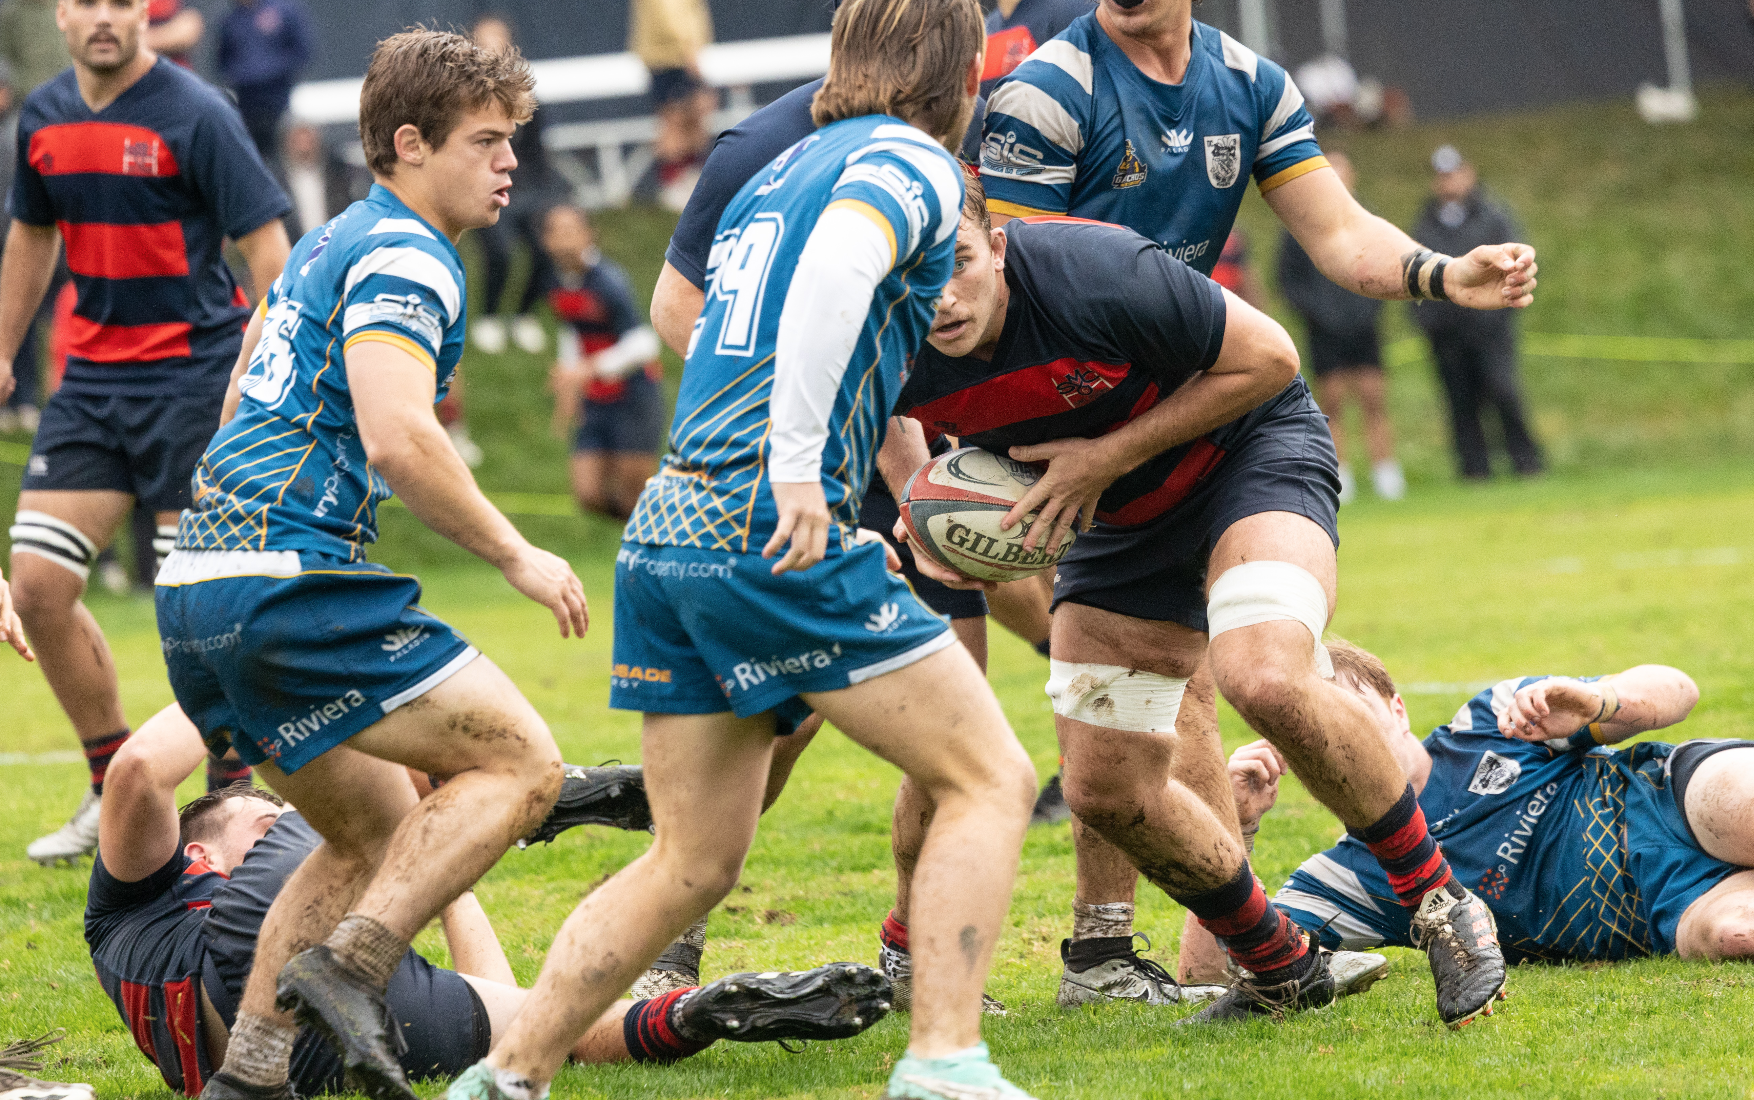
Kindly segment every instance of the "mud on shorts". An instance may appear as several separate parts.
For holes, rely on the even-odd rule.
[[[1052,602],[1081,604],[1140,619],[1175,622],[1201,632],[1207,631],[1206,575],[1208,559],[1217,541],[1232,524],[1257,513],[1280,511],[1302,515],[1321,527],[1337,547],[1338,461],[1327,421],[1300,377],[1264,405],[1208,437],[1224,453],[1181,501],[1152,521],[1126,528],[1101,524],[1079,536],[1057,568]]]

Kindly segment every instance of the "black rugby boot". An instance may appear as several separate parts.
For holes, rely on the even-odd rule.
[[[1323,1008],[1333,1003],[1339,994],[1325,951],[1321,950],[1310,936],[1309,955],[1313,960],[1312,968],[1303,978],[1269,983],[1244,973],[1221,996],[1197,1013],[1177,1021],[1177,1025],[1235,1022],[1265,1015],[1279,1020],[1292,1011]]]
[[[891,1011],[892,986],[881,972],[863,965],[840,962],[801,972],[742,973],[722,978],[685,997],[674,1011],[677,1030],[698,1041],[721,1039],[742,1042],[781,1040],[832,1040],[852,1037],[872,1026]]]
[[[1425,950],[1434,977],[1440,1018],[1452,1030],[1463,1026],[1479,1016],[1493,1014],[1493,1003],[1505,997],[1506,967],[1496,937],[1496,922],[1488,906],[1452,878],[1446,885],[1426,893],[1412,918],[1410,937],[1414,945]]]
[[[209,1078],[198,1100],[298,1100],[288,1081],[275,1086],[263,1086],[247,1083],[222,1070]]]
[[[565,830],[582,825],[598,825],[633,831],[651,830],[653,822],[643,783],[643,769],[638,766],[609,765],[597,767],[565,765],[562,789],[552,810],[531,833],[517,842],[519,849],[538,842],[551,842]]]
[[[335,957],[326,945],[317,945],[293,957],[279,973],[276,995],[276,1008],[293,1014],[297,1024],[315,1029],[341,1057],[348,1084],[376,1100],[419,1100],[409,1085],[399,1060],[407,1045],[387,1006],[384,993]]]

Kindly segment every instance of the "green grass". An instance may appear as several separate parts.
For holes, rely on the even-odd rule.
[[[1380,652],[1405,687],[1416,728],[1444,722],[1475,683],[1526,672],[1606,672],[1641,661],[1671,662],[1694,674],[1704,693],[1686,734],[1754,737],[1754,478],[1754,400],[1746,366],[1528,359],[1529,391],[1556,465],[1546,481],[1454,487],[1430,369],[1416,356],[1393,367],[1394,407],[1414,491],[1401,506],[1365,501],[1344,510],[1339,633]],[[1071,840],[1065,826],[1032,831],[991,988],[1013,1011],[986,1031],[1010,1075],[1040,1096],[1749,1096],[1745,1023],[1754,1012],[1754,970],[1655,960],[1609,966],[1518,969],[1502,1015],[1453,1035],[1438,1026],[1422,957],[1395,951],[1393,977],[1331,1011],[1214,1035],[1172,1031],[1163,1010],[1120,1008],[1063,1013],[1052,1004],[1072,890]],[[1646,129],[1623,107],[1573,108],[1351,139],[1371,205],[1405,225],[1416,207],[1431,146],[1452,139],[1481,162],[1488,180],[1518,207],[1543,258],[1541,300],[1525,322],[1531,332],[1747,338],[1754,285],[1746,260],[1754,226],[1754,94],[1725,88],[1707,93],[1696,126]],[[830,733],[804,756],[789,792],[761,826],[742,885],[711,917],[707,974],[873,957],[875,930],[892,890],[886,830],[896,773]],[[66,1026],[64,1077],[91,1080],[103,1098],[167,1095],[94,981],[80,932],[86,873],[42,870],[18,857],[27,841],[59,824],[80,792],[81,765],[0,764],[0,1040]],[[613,527],[573,517],[520,517],[520,527],[576,562],[597,617],[583,642],[555,638],[550,617],[396,509],[386,509],[378,558],[424,573],[428,603],[506,668],[551,724],[569,760],[639,759],[635,718],[605,709]],[[557,1083],[557,1097],[870,1097],[905,1042],[905,1020],[890,1019],[856,1041],[814,1045],[796,1058],[771,1047],[722,1046],[675,1068],[568,1069]],[[583,892],[643,850],[643,837],[577,830],[550,847],[509,854],[480,887],[521,980],[534,977],[555,928]],[[501,492],[564,493],[564,444],[548,437],[542,361],[514,353],[467,360],[471,426],[489,454],[481,482]],[[136,723],[170,700],[148,601],[95,595],[91,602],[115,649],[128,714]],[[39,673],[0,658],[1,753],[65,753],[74,743]],[[1040,658],[995,630],[992,683],[1045,777],[1055,755]],[[1338,833],[1337,823],[1292,784],[1262,835],[1256,867],[1272,886]],[[603,243],[648,294],[672,220],[649,210],[604,216]],[[1138,925],[1171,960],[1182,914],[1156,891],[1141,889]],[[1254,198],[1243,213],[1264,262],[1275,238]],[[0,464],[0,512],[9,509],[20,471]],[[1226,710],[1230,746],[1253,736]],[[1411,331],[1391,307],[1391,339]],[[443,957],[430,932],[420,946]]]

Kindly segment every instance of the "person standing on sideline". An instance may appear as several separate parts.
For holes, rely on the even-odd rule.
[[[308,15],[298,0],[238,0],[222,24],[217,60],[220,73],[235,94],[239,112],[265,163],[280,174],[280,122],[288,110],[293,87],[314,52]]]
[[[289,249],[280,219],[290,205],[254,150],[236,112],[219,91],[145,47],[147,0],[95,0],[60,5],[61,24],[75,65],[28,95],[21,114],[10,223],[0,275],[0,401],[13,387],[13,362],[51,279],[62,244],[79,300],[64,326],[69,352],[62,384],[47,404],[27,464],[11,534],[14,598],[46,677],[85,749],[92,785],[68,824],[28,846],[27,856],[45,865],[82,856],[96,846],[104,769],[129,732],[108,643],[81,598],[94,564],[138,501],[157,514],[156,550],[168,554],[178,514],[191,503],[191,474],[216,426],[250,306],[221,254],[226,237],[236,243],[259,295],[280,275]]]
[[[1459,476],[1480,481],[1491,476],[1490,452],[1481,414],[1490,406],[1500,422],[1504,446],[1514,471],[1523,477],[1544,473],[1545,457],[1527,422],[1518,367],[1516,321],[1510,310],[1493,313],[1461,308],[1447,301],[1420,302],[1413,316],[1428,337],[1448,403]],[[1412,232],[1430,248],[1454,254],[1488,242],[1519,239],[1521,230],[1508,208],[1479,185],[1477,170],[1454,146],[1444,145],[1432,153],[1433,190]]]
[[[646,65],[651,74],[650,94],[659,122],[654,147],[660,204],[678,214],[684,209],[711,143],[706,122],[717,101],[717,92],[706,84],[699,67],[699,53],[713,41],[712,18],[705,0],[631,0],[629,49]]]
[[[1355,399],[1362,412],[1375,492],[1383,500],[1400,500],[1405,494],[1405,477],[1394,452],[1393,430],[1386,411],[1386,388],[1378,329],[1381,302],[1349,291],[1325,277],[1288,229],[1282,235],[1278,264],[1279,290],[1306,322],[1311,369],[1315,377],[1318,402],[1327,416],[1339,461],[1340,503],[1349,503],[1356,494],[1355,478],[1345,456],[1344,405]],[[1328,161],[1348,191],[1355,191],[1355,167],[1344,153],[1328,152]]]

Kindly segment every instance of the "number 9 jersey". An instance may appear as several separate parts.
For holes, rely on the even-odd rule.
[[[355,344],[377,340],[401,349],[434,372],[438,397],[443,397],[461,356],[465,326],[464,274],[454,245],[380,184],[366,198],[300,240],[266,298],[261,335],[240,385],[241,399],[236,415],[214,435],[193,480],[194,506],[181,517],[178,549],[217,551],[308,551],[348,561],[364,561],[366,545],[376,540],[375,507],[392,492],[368,464],[355,421],[344,355]]]
[[[670,435],[670,451],[636,506],[624,537],[628,543],[750,553],[761,550],[778,518],[768,480],[776,437],[827,432],[820,459],[821,481],[832,518],[849,537],[890,415],[951,271],[963,196],[962,171],[944,147],[919,129],[890,116],[864,116],[833,123],[800,140],[747,182],[723,214],[709,257],[705,305],[694,330]],[[867,218],[885,238],[893,263],[876,288],[844,369],[800,355],[795,369],[811,373],[804,381],[808,424],[778,423],[770,408],[781,317],[807,240],[824,214],[832,209]]]

